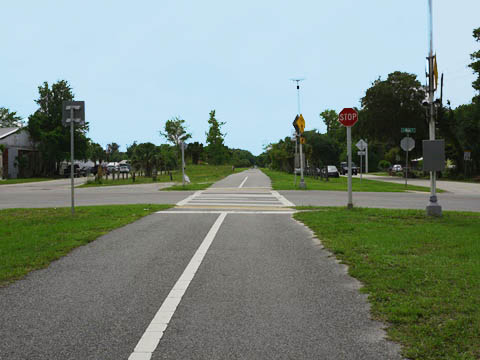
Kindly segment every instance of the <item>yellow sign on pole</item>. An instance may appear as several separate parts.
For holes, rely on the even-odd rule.
[[[301,144],[305,144],[306,142],[306,141],[305,137],[301,136],[300,138],[300,142]]]
[[[297,125],[301,134],[303,134],[305,126],[305,121],[302,114],[300,114],[297,120]]]

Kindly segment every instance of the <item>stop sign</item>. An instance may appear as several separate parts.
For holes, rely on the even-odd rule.
[[[339,122],[346,127],[350,127],[354,125],[358,120],[358,113],[355,109],[351,108],[344,108],[339,114]]]

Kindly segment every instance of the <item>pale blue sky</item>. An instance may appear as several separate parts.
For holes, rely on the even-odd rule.
[[[17,0],[3,1],[1,6],[0,105],[10,108],[26,118],[36,110],[37,87],[44,81],[69,80],[77,99],[86,101],[86,117],[90,124],[89,137],[103,145],[112,142],[120,143],[122,152],[132,141],[161,143],[165,141],[158,134],[167,119],[177,115],[185,119],[195,141],[205,142],[209,110],[216,109],[218,120],[225,121],[226,143],[229,147],[245,148],[259,155],[263,145],[291,134],[291,123],[297,111],[295,85],[288,79],[298,75],[306,78],[301,87],[302,107],[307,129],[325,130],[318,114],[326,108],[340,110],[344,107],[358,106],[361,97],[374,80],[396,70],[416,73],[423,84],[427,51],[427,0],[396,0],[262,1],[258,0],[226,1],[164,1],[90,1]],[[445,73],[444,97],[451,100],[454,106],[470,101],[474,93],[470,85],[474,78],[468,66],[470,62],[469,54],[479,48],[471,36],[473,28],[480,27],[480,0],[434,0],[434,47],[438,55],[439,71]]]

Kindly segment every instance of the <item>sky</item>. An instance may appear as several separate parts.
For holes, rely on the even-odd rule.
[[[297,92],[291,78],[303,77],[300,90],[302,112],[306,122],[306,130],[316,129],[324,133],[325,127],[319,116],[323,110],[357,106],[372,82],[397,70],[416,74],[421,82],[425,84],[425,69],[428,50],[428,0],[345,0],[313,1],[253,0],[231,1],[140,0],[136,1],[84,0],[80,2],[44,0],[2,1],[0,29],[0,107],[7,107],[26,119],[37,109],[38,88],[45,80],[50,84],[62,79],[69,81],[77,100],[85,100],[86,118],[90,125],[89,138],[103,146],[115,141],[123,152],[133,142],[166,143],[159,133],[169,118],[177,116],[185,120],[193,140],[205,143],[209,112],[215,108],[217,120],[224,122],[225,144],[232,148],[246,149],[257,155],[270,143],[290,135],[293,131],[292,122],[297,112]],[[480,0],[433,0],[433,40],[440,73],[444,73],[444,99],[449,99],[453,107],[470,102],[475,93],[471,86],[474,76],[469,67],[470,54],[480,48],[472,36],[473,29],[479,27]]]

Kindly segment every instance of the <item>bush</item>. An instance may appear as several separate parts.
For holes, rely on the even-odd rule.
[[[386,171],[387,170],[391,167],[391,163],[389,161],[385,160],[380,160],[378,164],[378,168],[382,170],[382,171]]]

